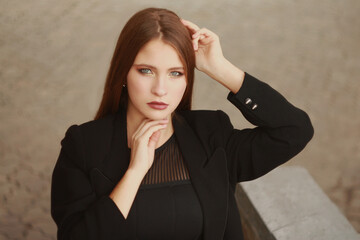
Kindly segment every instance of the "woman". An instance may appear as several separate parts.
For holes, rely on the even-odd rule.
[[[302,150],[313,136],[313,129],[308,115],[288,102],[283,96],[266,84],[236,67],[224,58],[218,36],[206,28],[200,28],[192,22],[181,19],[174,13],[165,9],[149,8],[138,12],[129,20],[120,34],[107,77],[102,102],[94,120],[80,125],[72,125],[61,142],[62,148],[53,173],[51,206],[52,216],[58,227],[58,239],[242,239],[241,223],[234,196],[236,183],[254,179],[261,176],[290,159]],[[222,111],[191,111],[191,101],[195,66],[230,90],[228,98],[256,128],[239,130],[234,129],[227,115]]]

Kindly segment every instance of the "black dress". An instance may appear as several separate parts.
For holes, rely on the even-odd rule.
[[[202,238],[203,217],[200,202],[192,185],[187,168],[184,162],[174,134],[164,143],[164,144],[155,150],[155,155],[153,164],[143,179],[133,203],[137,213],[136,226],[136,230],[137,238],[142,240],[161,239],[166,239],[197,240]]]

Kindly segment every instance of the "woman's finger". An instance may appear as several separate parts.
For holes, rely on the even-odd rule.
[[[151,127],[157,125],[162,125],[167,124],[167,120],[159,120],[153,121],[155,120],[150,120],[150,121],[145,123],[140,129],[139,127],[139,130],[136,135],[134,135],[135,138],[140,136],[143,135],[145,131],[146,131]]]
[[[138,132],[142,129],[145,124],[151,121],[150,119],[144,119],[140,124],[136,130],[134,132],[132,137],[138,134]]]
[[[190,29],[192,33],[194,33],[200,29],[197,25],[187,20],[183,19],[181,19],[181,21],[186,27]]]
[[[201,28],[201,29],[195,24],[190,21],[182,19],[181,18],[182,23],[192,32],[192,37],[193,47],[196,52],[198,49],[199,41],[203,40],[207,37],[211,37],[216,34],[205,28]],[[209,41],[202,42],[206,44],[209,43],[207,42]]]
[[[195,33],[191,36],[194,38],[199,37],[197,36],[203,35],[207,37],[215,37],[216,35],[215,33],[206,28],[202,28],[200,29]]]
[[[206,45],[211,43],[212,42],[219,37],[216,34],[209,30],[205,28],[202,28],[194,34],[192,35],[194,39],[193,40],[194,49],[197,50],[200,43],[201,44]]]
[[[148,119],[150,120],[144,120],[144,124],[140,124],[140,125],[135,133],[134,132],[133,139],[136,139],[141,136],[151,127],[157,125],[164,125],[166,126],[168,121],[167,119],[157,120],[152,120]]]
[[[160,136],[156,136],[161,133],[160,132],[159,130],[166,128],[166,125],[156,125],[149,127],[143,134],[140,138],[143,140],[145,140],[148,147],[154,148],[156,144],[159,139]],[[154,137],[153,134],[158,131],[159,131],[159,133],[156,133]]]
[[[160,130],[155,131],[152,135],[151,135],[149,140],[149,144],[148,144],[150,148],[155,148],[156,144],[158,141],[160,137]]]
[[[200,38],[200,36],[198,36],[198,37],[192,40],[194,49],[195,51],[198,50],[198,42]]]

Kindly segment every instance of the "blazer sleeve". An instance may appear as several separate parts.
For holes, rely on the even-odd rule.
[[[98,199],[95,194],[90,183],[88,176],[85,170],[84,148],[81,133],[78,125],[72,125],[67,131],[64,138],[61,142],[62,147],[54,169],[52,177],[51,196],[51,214],[58,227],[58,240],[73,239],[127,239],[127,222],[115,204],[109,196],[104,196]]]
[[[226,149],[230,182],[231,180],[234,184],[238,182],[252,180],[263,175],[292,158],[302,150],[313,137],[314,130],[309,117],[304,111],[294,106],[285,99],[281,94],[265,83],[245,72],[245,77],[242,86],[236,94],[230,92],[228,95],[228,100],[237,107],[248,121],[258,127],[239,130],[233,127],[228,117],[223,111],[219,110],[218,112],[221,123],[221,129],[223,133],[225,149]]]

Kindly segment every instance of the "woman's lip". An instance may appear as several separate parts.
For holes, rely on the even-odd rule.
[[[151,108],[158,110],[163,110],[167,108],[168,104],[166,104],[162,102],[154,102],[156,101],[147,103]]]

